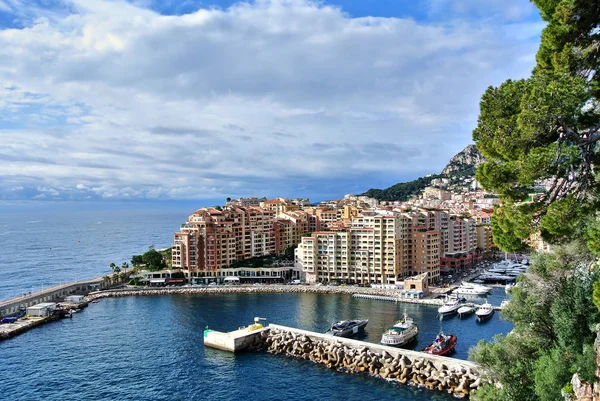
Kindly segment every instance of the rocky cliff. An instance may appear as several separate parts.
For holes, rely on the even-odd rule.
[[[461,176],[459,177],[469,176],[473,177],[476,169],[479,164],[485,161],[482,155],[480,154],[475,145],[471,144],[451,158],[446,167],[442,170],[441,175],[448,177],[454,177]]]

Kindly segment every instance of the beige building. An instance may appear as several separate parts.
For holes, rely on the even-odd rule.
[[[477,248],[485,253],[491,252],[494,246],[491,227],[489,225],[485,225],[479,224],[481,225],[476,226],[477,238]]]
[[[400,273],[401,256],[400,251],[400,220],[395,217],[371,215],[373,216],[360,216],[353,219],[350,228],[345,231],[327,232],[315,232],[309,237],[304,237],[296,250],[296,262],[306,274],[307,282],[321,282],[340,281],[365,284],[374,283],[394,284]]]

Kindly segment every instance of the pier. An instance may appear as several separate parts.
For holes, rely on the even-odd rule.
[[[241,330],[228,333],[217,332],[212,339],[205,332],[205,345],[233,352],[245,351],[265,351],[275,354],[282,354],[307,360],[341,372],[354,373],[364,373],[384,379],[397,381],[402,384],[412,385],[450,393],[465,398],[482,384],[478,365],[472,362],[376,344],[273,324],[267,327],[253,332]],[[239,347],[222,347],[222,341],[230,341],[230,344],[239,344]]]
[[[55,315],[51,316],[39,317],[26,317],[18,319],[15,323],[5,324],[0,325],[0,341],[16,336],[35,327],[39,326],[52,321],[59,320],[61,316]]]
[[[86,294],[94,290],[105,289],[105,284],[102,277],[93,279],[68,283],[47,288],[43,290],[25,294],[8,299],[0,302],[0,318],[13,315],[26,308],[44,302],[55,302],[75,293],[80,294]]]

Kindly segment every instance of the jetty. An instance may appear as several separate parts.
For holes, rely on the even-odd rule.
[[[470,393],[477,390],[482,383],[479,366],[472,362],[376,344],[288,327],[270,323],[267,327],[254,331],[250,331],[243,329],[227,333],[205,331],[205,345],[233,352],[248,351],[264,351],[304,359],[341,372],[368,374],[372,376],[401,383],[449,393],[462,397],[468,397]],[[223,346],[227,341],[229,346]]]
[[[91,291],[103,289],[106,287],[102,277],[92,279],[67,283],[47,288],[39,291],[24,294],[1,301],[0,302],[0,318],[13,315],[31,306],[45,302],[55,302],[63,299],[73,294],[87,294]]]
[[[0,302],[0,341],[16,336],[38,326],[67,317],[72,317],[72,311],[80,309],[88,306],[88,300],[83,296],[91,291],[104,288],[105,284],[102,278],[73,282],[47,288],[40,291],[25,294],[5,300]],[[72,295],[76,293],[81,295]]]

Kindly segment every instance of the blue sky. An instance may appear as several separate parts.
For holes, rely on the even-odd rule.
[[[478,113],[479,98],[487,86],[527,76],[532,69],[543,24],[536,9],[526,0],[360,0],[315,1],[307,0],[210,1],[138,0],[0,0],[0,201],[12,205],[29,202],[81,202],[96,203],[177,202],[210,204],[230,196],[305,197],[321,200],[390,185],[441,170],[451,156],[469,144]]]

